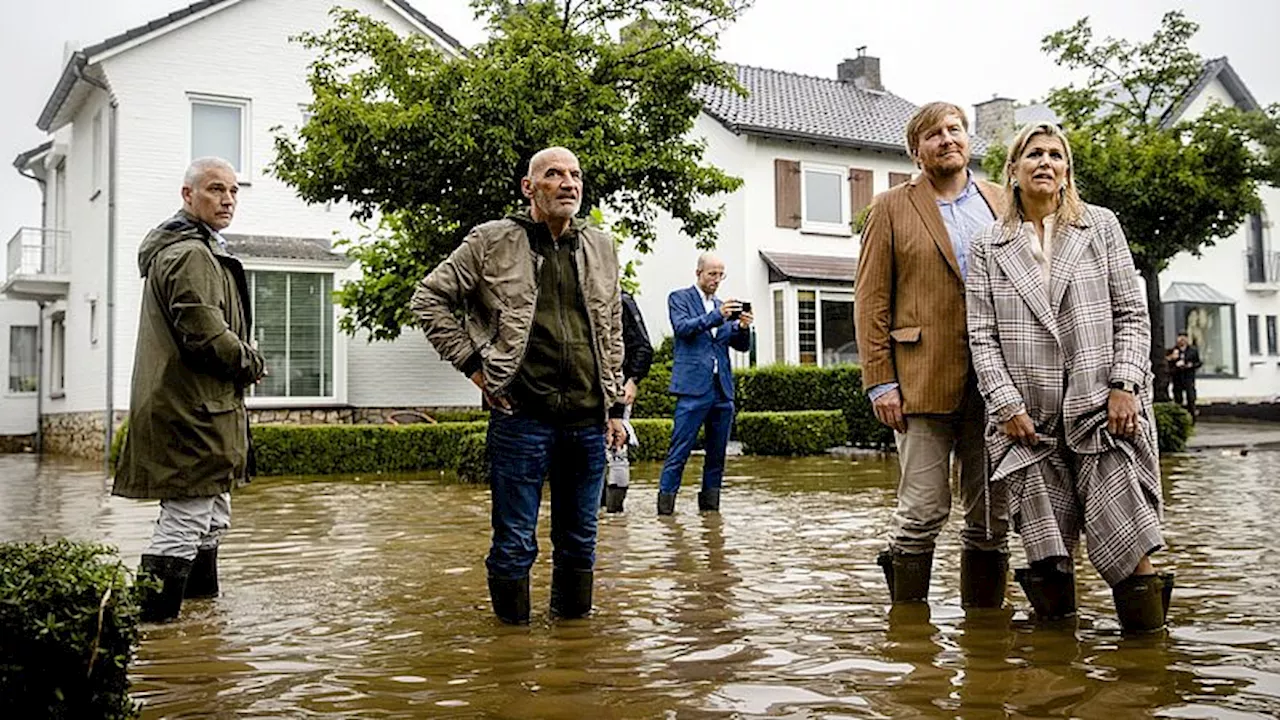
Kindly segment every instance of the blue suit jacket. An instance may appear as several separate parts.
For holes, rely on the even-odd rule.
[[[750,350],[750,333],[735,322],[728,324],[718,310],[722,303],[718,298],[714,300],[715,310],[705,313],[701,293],[695,286],[671,292],[668,299],[670,321],[675,335],[672,375],[669,392],[679,395],[699,396],[711,392],[716,363],[719,369],[718,378],[725,396],[732,399],[734,395],[734,385],[728,351],[729,346],[741,351]],[[716,335],[712,336],[712,328],[719,328]]]

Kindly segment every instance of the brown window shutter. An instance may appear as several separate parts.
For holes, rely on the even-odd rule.
[[[781,159],[775,159],[775,201],[776,227],[798,229],[801,224],[801,191],[800,162]]]
[[[895,187],[903,183],[910,181],[912,177],[911,173],[907,173],[889,172],[889,187]]]
[[[871,170],[851,168],[849,174],[851,205],[851,215],[855,216],[865,207],[871,203],[873,196],[873,174]]]

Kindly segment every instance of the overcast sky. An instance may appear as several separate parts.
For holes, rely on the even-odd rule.
[[[918,104],[943,98],[968,107],[999,94],[1022,101],[1043,96],[1048,88],[1071,80],[1040,52],[1040,38],[1088,14],[1098,36],[1148,39],[1166,10],[1180,9],[1201,26],[1192,47],[1206,57],[1226,56],[1262,105],[1280,101],[1280,0],[1061,0],[1049,3],[1008,0],[760,0],[722,37],[723,60],[832,78],[841,59],[854,56],[859,45],[881,60],[882,79],[888,90]],[[0,239],[7,240],[19,226],[39,224],[39,195],[36,184],[18,175],[10,166],[15,155],[46,140],[34,124],[60,73],[64,44],[88,45],[187,5],[184,0],[0,0],[0,149]],[[465,0],[410,0],[425,14],[467,45],[480,41],[484,33]]]

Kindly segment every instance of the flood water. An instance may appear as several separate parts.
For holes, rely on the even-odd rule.
[[[936,555],[930,616],[890,614],[884,581],[873,561],[892,506],[896,460],[730,458],[721,515],[698,516],[694,491],[682,492],[675,517],[658,519],[653,511],[658,465],[637,465],[625,515],[602,517],[594,617],[551,623],[546,617],[550,546],[544,517],[533,587],[536,620],[526,628],[501,627],[489,614],[483,563],[489,533],[487,493],[482,487],[452,484],[442,475],[260,479],[234,496],[233,526],[220,551],[222,597],[186,603],[179,622],[146,628],[134,672],[134,696],[145,703],[143,718],[866,718],[901,717],[1264,718],[1280,714],[1280,453],[1186,455],[1165,461],[1167,550],[1156,561],[1178,571],[1168,638],[1121,639],[1106,584],[1081,560],[1080,618],[1070,627],[1033,629],[1025,623],[1026,600],[1011,581],[1009,598],[1018,611],[966,614],[959,608],[957,525],[950,525]],[[0,455],[0,540],[70,537],[115,543],[130,566],[137,565],[157,504],[110,498],[98,466]],[[685,477],[697,478],[696,458]]]

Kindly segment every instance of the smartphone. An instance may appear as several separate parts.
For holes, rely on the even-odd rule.
[[[728,319],[730,321],[734,321],[740,318],[742,312],[751,312],[751,301],[740,301],[741,305],[741,310],[731,313]]]
[[[752,305],[751,301],[742,301],[742,311],[748,313],[752,312]]]

